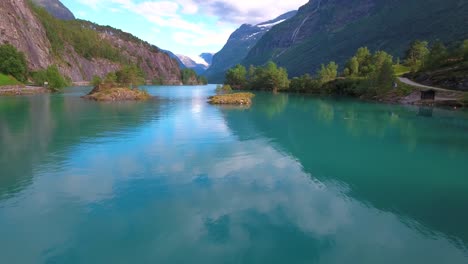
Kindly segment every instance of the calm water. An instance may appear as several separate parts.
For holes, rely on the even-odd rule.
[[[80,99],[87,89],[72,88],[62,95],[0,98],[0,263],[360,263],[464,263],[468,263],[468,113],[373,104],[347,100],[322,99],[288,95],[258,94],[251,109],[218,107],[205,104],[206,97],[213,93],[214,86],[201,87],[147,87],[149,93],[158,96],[158,100],[141,103],[95,103]]]

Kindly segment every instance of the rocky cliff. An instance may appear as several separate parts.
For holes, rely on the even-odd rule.
[[[291,11],[272,20],[255,25],[245,24],[232,33],[224,47],[212,57],[212,64],[205,74],[211,82],[223,82],[225,71],[230,68],[241,62],[260,39],[274,26],[286,21],[294,16],[298,11]]]
[[[248,65],[261,65],[269,60],[273,60],[282,66],[287,68],[291,76],[296,76],[306,73],[314,73],[321,63],[326,63],[333,60],[342,65],[360,46],[367,46],[373,50],[384,50],[397,57],[402,57],[405,50],[413,40],[420,39],[432,41],[437,39],[447,43],[463,39],[468,37],[468,1],[450,0],[415,0],[411,1],[403,0],[310,0],[307,4],[300,8],[298,14],[286,22],[277,25],[264,35],[250,51],[243,64]]]
[[[26,54],[29,67],[31,71],[42,69],[54,64],[58,65],[61,72],[75,82],[89,81],[94,75],[103,76],[110,72],[118,70],[124,64],[132,63],[138,65],[143,71],[147,80],[158,80],[165,84],[181,84],[181,75],[178,63],[156,47],[144,42],[129,34],[110,27],[104,27],[85,21],[54,21],[49,17],[47,21],[57,23],[75,23],[73,24],[63,24],[65,29],[72,25],[96,31],[93,36],[99,38],[99,42],[109,44],[112,48],[112,52],[118,53],[118,60],[114,60],[101,56],[86,56],[74,47],[72,41],[62,40],[62,48],[58,51],[52,46],[50,23],[48,32],[37,13],[32,9],[27,0],[2,0],[0,12],[0,43],[10,43]]]
[[[51,52],[51,46],[43,26],[26,4],[26,0],[2,0],[0,11],[0,43],[10,43],[26,54],[30,69],[35,70],[47,67],[48,65],[52,64],[53,60]]]

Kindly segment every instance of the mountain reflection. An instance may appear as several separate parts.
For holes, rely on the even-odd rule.
[[[0,159],[1,174],[0,179],[0,199],[13,194],[31,182],[34,171],[38,167],[61,163],[65,158],[65,153],[76,144],[82,143],[83,140],[92,141],[109,133],[125,133],[125,129],[134,128],[141,125],[154,115],[158,108],[158,104],[152,104],[153,108],[145,107],[145,105],[131,102],[114,104],[100,104],[83,100],[79,96],[83,94],[82,88],[69,90],[69,93],[79,92],[75,95],[49,95],[26,97],[8,97],[0,98]]]

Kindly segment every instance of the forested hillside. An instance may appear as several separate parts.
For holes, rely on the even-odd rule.
[[[323,63],[334,59],[341,66],[360,46],[367,46],[372,50],[383,50],[387,51],[396,58],[404,56],[405,49],[416,39],[421,39],[431,41],[454,42],[468,38],[468,1],[452,0],[441,1],[437,0],[415,0],[411,1],[403,0],[312,0],[300,9],[298,14],[291,19],[274,27],[260,39],[243,62],[244,65],[263,65],[270,59],[287,68],[291,76],[298,76],[305,73],[313,73]]]

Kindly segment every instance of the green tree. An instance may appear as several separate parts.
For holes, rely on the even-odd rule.
[[[95,87],[96,87],[102,84],[103,81],[102,78],[96,75],[94,76],[93,77],[91,83],[92,86]]]
[[[406,54],[405,64],[410,67],[411,67],[413,71],[417,71],[422,67],[423,67],[424,62],[430,51],[429,50],[428,45],[429,45],[427,41],[421,41],[417,40],[412,43]]]
[[[9,44],[0,45],[0,73],[13,76],[15,78],[19,81],[24,82],[27,78],[28,71],[27,70],[27,64],[24,53],[20,52],[13,46]]]
[[[349,75],[352,76],[358,76],[359,74],[359,61],[357,57],[355,56],[353,56],[349,61],[347,67],[349,70]]]
[[[424,68],[426,69],[430,69],[437,68],[443,65],[445,61],[446,60],[447,60],[448,53],[447,49],[443,43],[439,41],[437,41],[431,48],[429,53],[426,57],[424,64]]]
[[[182,69],[181,72],[182,81],[184,85],[190,85],[195,84],[196,81],[197,83],[198,77],[196,73],[193,69],[191,69],[185,68],[187,69]]]
[[[208,83],[208,79],[204,76],[199,76],[198,79],[198,83],[203,85],[207,85]]]
[[[236,89],[245,88],[245,86],[247,82],[247,72],[246,68],[242,65],[239,64],[234,67],[230,69],[226,72],[225,81],[225,83],[231,86]]]
[[[289,82],[288,75],[287,71],[283,68],[278,67],[274,62],[270,61],[263,67],[254,68],[254,72],[252,76],[250,76],[250,87],[255,90],[264,90],[273,91],[284,90],[289,88]]]
[[[319,92],[320,88],[320,85],[318,81],[313,79],[309,74],[305,74],[304,76],[298,77],[293,78],[290,83],[290,88],[288,88],[292,91],[301,92]]]
[[[64,88],[69,85],[69,81],[66,80],[61,74],[57,66],[53,65],[54,66],[49,66],[47,69],[38,71],[32,74],[32,77],[36,85],[43,85],[48,82],[48,89],[49,89],[55,92],[62,90]]]
[[[106,86],[113,87],[117,85],[117,76],[115,72],[111,72],[107,74],[104,79],[103,82]]]
[[[268,90],[276,91],[281,90],[287,89],[289,87],[289,83],[287,71],[283,68],[278,67],[274,62],[270,61],[269,61],[265,67],[265,80],[265,84]]]
[[[391,88],[393,84],[395,79],[395,75],[392,62],[387,60],[382,65],[374,74],[375,75],[371,78],[372,86],[371,88],[376,88],[382,90],[387,90]]]
[[[356,71],[355,70],[354,75],[356,76],[365,77],[369,76],[373,69],[371,64],[372,60],[372,54],[368,48],[366,47],[362,47],[357,50],[357,51],[354,57],[357,62],[353,61],[354,65],[352,65]],[[356,69],[356,65],[357,67],[357,71]]]
[[[338,66],[335,62],[331,62],[326,66],[322,64],[321,69],[317,72],[319,82],[322,84],[324,84],[334,80],[337,78],[338,70]]]
[[[465,60],[468,60],[468,40],[465,40],[462,44],[462,52]]]
[[[376,51],[372,57],[372,63],[371,63],[375,70],[377,70],[383,67],[383,65],[387,63],[392,64],[393,64],[393,57],[389,54],[384,51]]]
[[[132,86],[136,85],[140,85],[145,83],[145,80],[144,75],[140,68],[134,65],[129,65],[131,66],[125,66],[120,70],[116,72],[117,82],[122,85],[128,86]]]
[[[358,61],[359,64],[363,65],[367,64],[370,60],[371,58],[371,54],[370,50],[366,47],[362,47],[358,49],[355,56]]]

